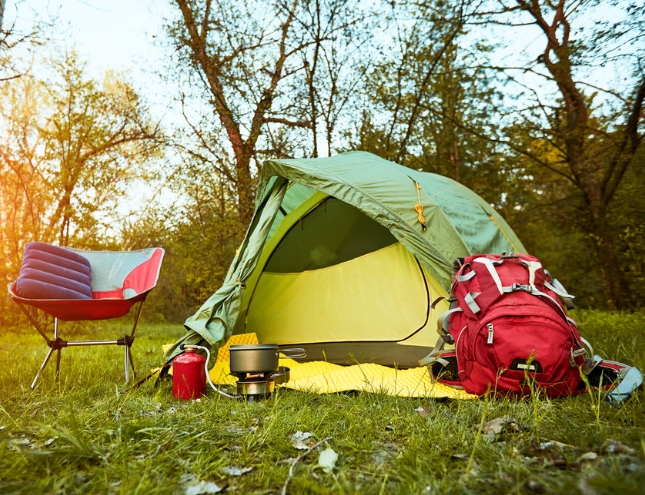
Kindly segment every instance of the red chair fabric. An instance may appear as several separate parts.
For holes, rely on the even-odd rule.
[[[158,248],[127,252],[99,251],[85,251],[65,248],[83,255],[89,259],[92,271],[92,299],[29,299],[21,297],[16,293],[16,281],[10,286],[9,293],[16,302],[38,308],[63,321],[98,320],[117,318],[125,315],[134,304],[143,300],[156,285],[164,253],[164,249]]]

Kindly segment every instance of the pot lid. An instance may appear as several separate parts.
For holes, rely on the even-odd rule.
[[[230,345],[230,351],[254,350],[279,350],[279,349],[277,344],[245,344],[241,345]]]

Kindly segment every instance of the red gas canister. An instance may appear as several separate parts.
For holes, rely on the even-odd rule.
[[[204,394],[206,385],[205,366],[206,358],[194,352],[194,350],[187,350],[184,354],[175,358],[173,364],[173,395],[182,400],[188,400],[200,398]]]

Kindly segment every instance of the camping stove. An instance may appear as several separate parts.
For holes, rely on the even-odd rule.
[[[289,380],[289,369],[279,366],[279,359],[281,354],[286,357],[292,359],[306,357],[303,348],[281,349],[275,344],[249,344],[245,345],[231,345],[229,349],[230,357],[230,374],[237,378],[237,395],[249,401],[267,398],[274,392],[276,383],[283,383]]]
[[[275,382],[270,379],[271,373],[267,373],[252,375],[236,373],[233,375],[238,379],[237,384],[237,394],[250,402],[267,398],[274,392],[275,386]]]
[[[290,372],[289,368],[281,367],[276,371],[256,374],[242,373],[230,373],[237,378],[237,394],[249,402],[269,398],[274,391],[276,384],[284,383],[288,381]]]

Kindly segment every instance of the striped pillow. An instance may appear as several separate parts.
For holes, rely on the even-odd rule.
[[[92,299],[91,280],[91,269],[89,261],[84,257],[76,253],[63,248],[39,242],[29,242],[24,249],[24,256],[19,278],[16,283],[15,291],[18,296],[29,299]]]

